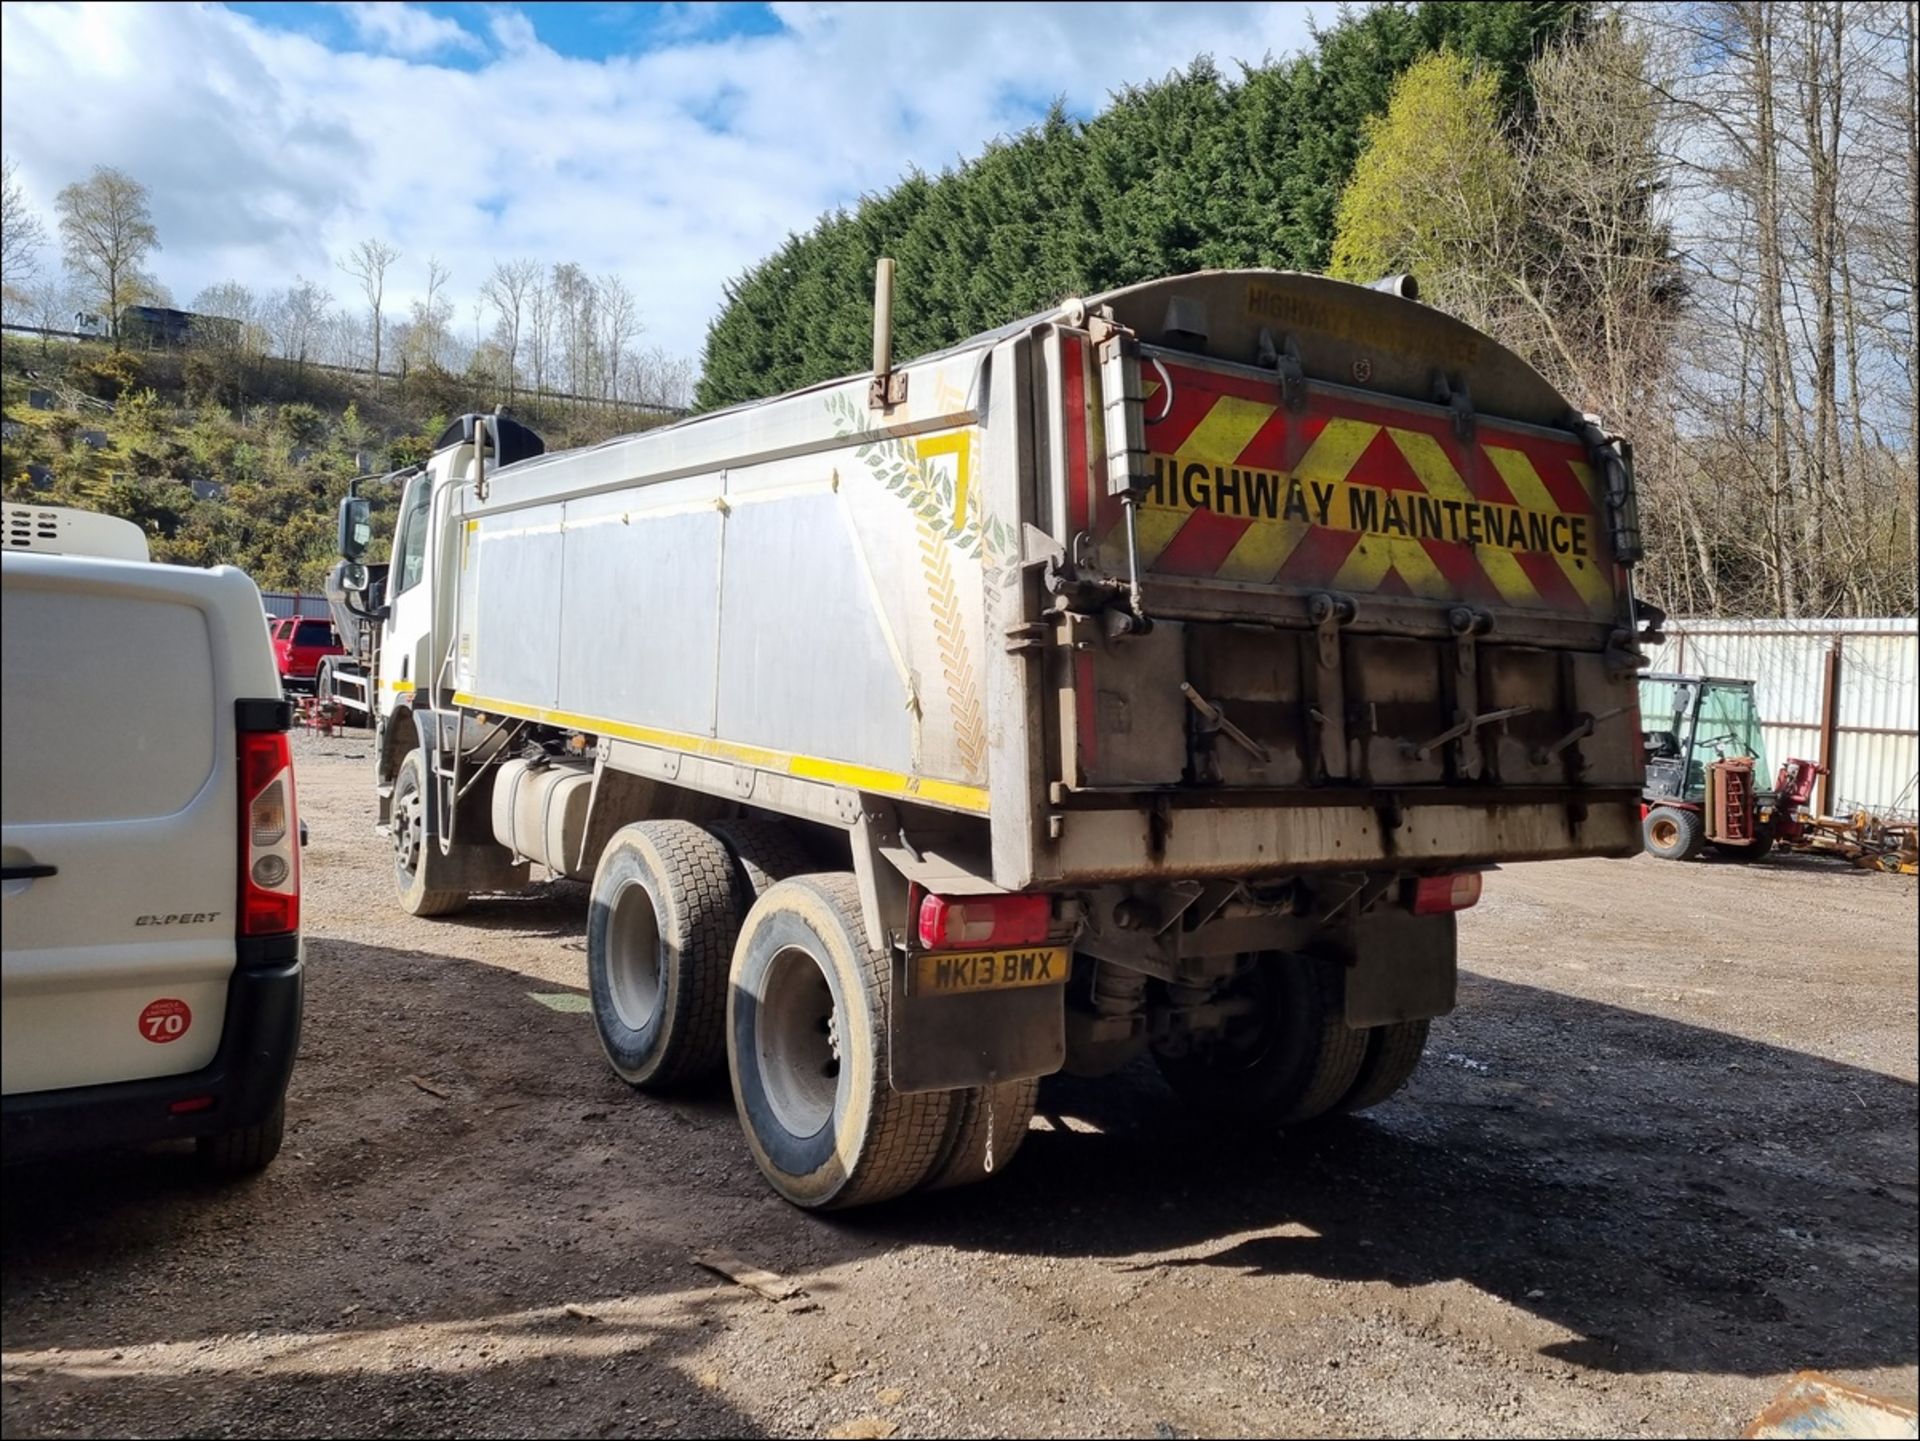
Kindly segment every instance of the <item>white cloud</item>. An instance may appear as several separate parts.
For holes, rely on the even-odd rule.
[[[484,51],[483,44],[454,20],[436,15],[399,0],[335,0],[333,7],[344,15],[359,40],[393,54],[409,57],[425,57],[451,49],[474,52]]]
[[[216,5],[6,5],[0,15],[0,97],[7,143],[31,198],[49,210],[54,191],[95,164],[118,165],[148,185],[164,249],[153,268],[182,300],[223,277],[275,289],[301,273],[348,293],[332,261],[362,236],[382,235],[404,252],[393,286],[402,305],[417,293],[429,254],[452,266],[456,294],[471,296],[496,257],[525,255],[623,275],[640,300],[650,343],[696,356],[727,281],[829,208],[890,184],[912,165],[938,171],[1025,124],[1057,93],[1078,111],[1097,111],[1116,88],[1160,77],[1205,51],[1225,67],[1296,49],[1308,38],[1305,5],[1184,4],[970,6],[780,4],[781,32],[729,38],[684,34],[642,54],[595,61],[565,57],[542,45],[518,10],[494,10],[484,59],[463,69],[393,54],[335,53],[311,38],[265,27]],[[382,6],[435,24],[434,15]]]

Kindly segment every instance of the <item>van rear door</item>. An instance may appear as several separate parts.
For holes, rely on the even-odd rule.
[[[229,978],[235,965],[237,862],[236,696],[277,696],[257,590],[243,574],[64,556],[8,554],[4,559],[4,603],[0,608],[0,660],[4,665],[4,741],[0,743],[0,843],[4,848],[4,969],[0,976],[4,1092],[11,1094],[186,1073],[210,1063],[220,1038]]]

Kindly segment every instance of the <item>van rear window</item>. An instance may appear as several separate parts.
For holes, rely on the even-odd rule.
[[[191,802],[212,773],[218,717],[212,648],[205,614],[195,606],[107,592],[81,592],[10,583],[0,611],[0,660],[4,665],[4,745],[0,747],[0,813],[8,825],[148,818],[175,814]]]

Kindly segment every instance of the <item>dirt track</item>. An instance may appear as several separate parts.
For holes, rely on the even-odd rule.
[[[1790,857],[1755,867],[1600,861],[1506,870],[1463,924],[1463,994],[1404,1098],[1332,1130],[1228,1139],[1196,1127],[1146,1069],[1106,1083],[1052,1083],[1020,1160],[988,1186],[828,1220],[801,1215],[770,1195],[748,1159],[723,1092],[666,1104],[634,1096],[606,1070],[582,1005],[584,890],[563,884],[430,923],[391,906],[386,853],[372,827],[363,739],[296,739],[307,851],[308,1012],[285,1152],[260,1180],[227,1190],[199,1180],[186,1156],[127,1157],[7,1172],[1,1282],[5,1435],[826,1434],[867,1418],[864,1434],[1260,1434],[1735,1435],[1791,1370],[1813,1366],[1912,1402],[1916,1391],[1916,886]],[[795,1280],[806,1294],[777,1305],[694,1267],[692,1254],[720,1247]]]

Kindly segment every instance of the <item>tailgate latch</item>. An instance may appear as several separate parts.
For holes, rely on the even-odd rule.
[[[1309,603],[1309,617],[1316,630],[1317,662],[1314,701],[1307,713],[1319,728],[1321,768],[1329,778],[1342,779],[1349,775],[1345,722],[1345,689],[1342,663],[1340,629],[1357,617],[1358,606],[1351,597],[1330,592],[1315,593]]]

